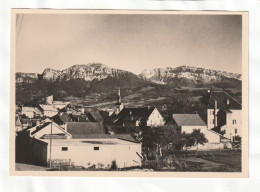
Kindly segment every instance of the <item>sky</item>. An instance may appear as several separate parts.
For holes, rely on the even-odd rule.
[[[16,72],[37,73],[42,73],[45,68],[50,68],[58,70],[62,70],[70,67],[76,64],[101,63],[111,67],[129,71],[139,75],[145,69],[164,67],[177,67],[183,65],[213,69],[236,73],[242,73],[242,17],[238,15],[160,15],[156,14],[150,15],[139,14],[135,15],[125,14],[121,15],[113,14],[25,14],[17,16],[16,27]]]

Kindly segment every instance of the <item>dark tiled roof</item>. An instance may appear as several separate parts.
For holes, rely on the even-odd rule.
[[[147,107],[143,108],[123,108],[121,112],[119,113],[117,117],[118,121],[128,121],[140,119],[144,120],[148,119],[148,118],[151,114],[155,108],[155,107]]]
[[[224,91],[211,91],[208,103],[208,109],[214,109],[215,101],[216,99],[217,103],[217,107],[218,109],[222,109],[226,111],[226,112],[230,112],[230,110],[240,110],[242,109],[242,105],[232,97]],[[227,104],[227,100],[229,100],[229,104]]]
[[[20,119],[22,124],[31,124],[31,123],[30,119],[22,118]]]
[[[200,114],[173,114],[173,118],[177,125],[180,126],[206,126],[205,122],[203,121],[199,115]]]
[[[67,132],[71,134],[73,138],[84,138],[92,134],[105,134],[104,128],[103,127],[100,123],[96,122],[68,122],[67,125]]]
[[[88,114],[90,118],[97,122],[101,122],[100,123],[104,121],[103,117],[102,116],[98,110],[91,110],[91,112],[90,110]]]
[[[100,111],[100,115],[101,114],[103,119],[105,123],[112,123],[113,121],[113,117],[111,116],[109,116],[109,112],[105,111]]]
[[[59,125],[64,124],[68,122],[71,122],[72,120],[71,116],[70,115],[66,113],[61,113],[63,114],[58,114],[52,117],[53,121]]]
[[[47,122],[43,124],[38,127],[36,127],[38,128],[31,133],[33,135],[36,133],[50,124],[51,124],[51,122]]]

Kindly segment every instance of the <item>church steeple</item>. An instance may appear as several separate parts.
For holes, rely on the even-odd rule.
[[[116,114],[118,114],[124,107],[123,103],[121,101],[121,90],[119,86],[119,88],[117,97],[116,110]]]
[[[117,104],[121,104],[121,92],[120,87],[119,87],[117,99]]]

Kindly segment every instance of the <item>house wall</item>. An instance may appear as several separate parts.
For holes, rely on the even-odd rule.
[[[32,163],[35,165],[42,165],[46,166],[47,164],[47,153],[48,143],[43,142],[40,140],[36,139],[32,139],[31,147],[32,151],[31,150],[32,159]]]
[[[141,165],[141,161],[136,152],[141,153],[141,144],[131,143],[129,141],[129,145],[123,145],[119,144],[111,145],[84,145],[66,146],[66,144],[57,146],[52,146],[52,159],[64,159],[71,160],[76,166],[80,166],[89,167],[96,164],[96,168],[101,167],[99,168],[111,168],[112,161],[116,161],[117,168],[129,167],[134,166]],[[68,151],[62,151],[62,147],[68,147]],[[49,158],[49,152],[50,148],[48,146],[48,160]],[[94,147],[99,147],[99,150],[94,150]]]
[[[198,129],[202,132],[200,133],[204,133],[205,137],[207,138],[209,143],[219,143],[220,141],[220,136],[217,134],[213,132],[208,130],[207,127],[208,126],[182,126],[181,129],[182,133],[184,132],[188,133],[192,133],[194,129]]]
[[[233,141],[233,137],[236,136],[242,136],[242,111],[240,110],[232,110],[232,113],[227,113],[226,118],[226,120],[227,124],[221,128],[223,129],[221,130],[226,130],[224,137],[231,139],[231,141]]]
[[[149,117],[147,121],[147,126],[163,126],[164,124],[165,123],[163,118],[159,111],[155,108],[154,110]]]
[[[46,166],[47,162],[47,147],[48,143],[42,141],[37,139],[33,138],[30,137],[28,132],[20,132],[18,133],[17,133],[15,145],[16,145],[15,152],[15,158],[17,163],[21,163],[37,165],[41,165]]]
[[[22,111],[22,116],[23,114],[30,118],[33,118],[34,116],[34,112],[32,111]]]
[[[44,116],[48,117],[52,117],[56,115],[57,113],[58,115],[58,111],[46,111],[45,109],[44,114]]]
[[[214,128],[214,109],[208,109],[207,112],[207,125],[208,129],[210,129]],[[219,110],[220,109],[217,109],[217,114]]]

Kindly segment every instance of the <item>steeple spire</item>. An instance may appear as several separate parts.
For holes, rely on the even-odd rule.
[[[117,104],[121,104],[121,92],[120,87],[119,87],[117,99]]]
[[[116,115],[119,114],[119,113],[124,107],[123,103],[121,103],[121,90],[119,86],[117,98],[116,109],[115,113]]]

